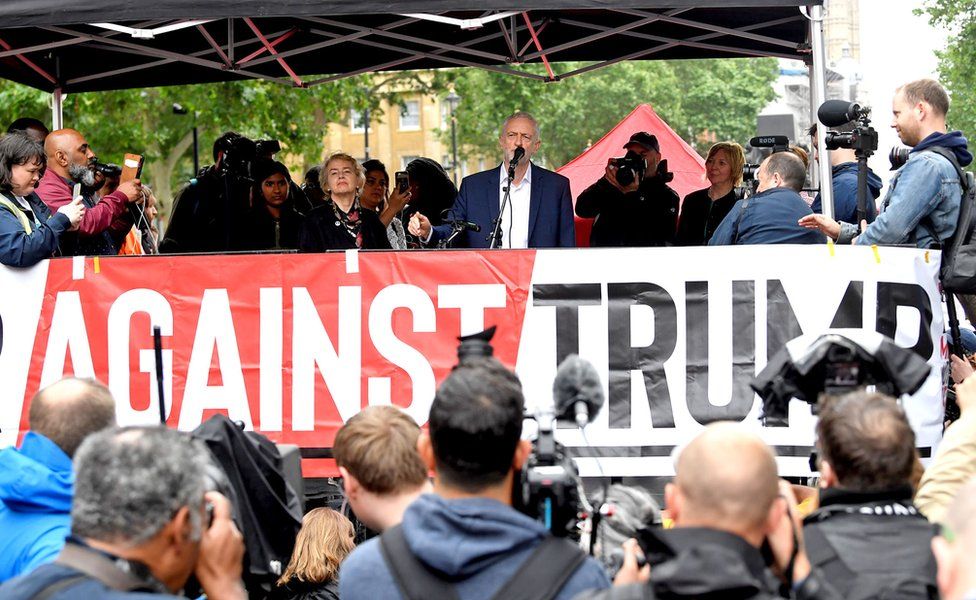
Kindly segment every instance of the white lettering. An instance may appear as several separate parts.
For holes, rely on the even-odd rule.
[[[442,308],[460,308],[460,335],[468,335],[485,330],[484,312],[488,308],[504,308],[506,304],[506,287],[502,284],[466,284],[462,285],[438,285],[438,306]]]
[[[79,291],[62,291],[57,293],[45,357],[42,369],[40,388],[44,388],[66,376],[64,371],[66,353],[70,352],[74,377],[94,378],[95,374],[90,347]]]
[[[283,347],[283,301],[281,288],[261,288],[260,294],[260,430],[265,431],[282,431],[282,413],[283,391],[282,379]]]

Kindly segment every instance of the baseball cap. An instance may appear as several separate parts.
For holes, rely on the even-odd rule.
[[[623,145],[625,149],[628,145],[636,144],[648,149],[660,152],[660,149],[658,141],[655,135],[644,132],[637,132],[631,136],[627,144]]]

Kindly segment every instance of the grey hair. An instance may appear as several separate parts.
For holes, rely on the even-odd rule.
[[[599,545],[597,556],[607,569],[619,568],[620,547],[626,540],[637,536],[638,529],[650,526],[660,526],[662,520],[661,509],[651,494],[642,488],[613,484],[606,490],[606,504],[614,506],[614,511],[600,520],[597,534]],[[594,496],[594,505],[603,501],[603,492],[599,491]]]
[[[192,541],[199,540],[202,532],[202,507],[207,486],[205,472],[210,461],[207,448],[184,433],[158,426],[107,429],[90,436],[82,443],[74,459],[75,487],[71,513],[72,533],[79,537],[134,547],[154,538],[182,507],[189,508]]]
[[[524,111],[517,111],[506,118],[501,127],[500,132],[500,138],[504,138],[507,127],[512,120],[519,119],[526,119],[532,123],[535,133],[535,139],[537,140],[541,139],[541,131],[538,122],[533,115]]]

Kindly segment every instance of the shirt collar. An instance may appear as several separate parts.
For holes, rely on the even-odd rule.
[[[522,180],[514,187],[520,187],[526,183],[531,184],[532,178],[533,165],[529,161],[529,166]],[[506,186],[508,173],[504,162],[500,167],[500,187],[503,188]]]

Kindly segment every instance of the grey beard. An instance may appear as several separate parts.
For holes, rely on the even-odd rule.
[[[69,176],[75,181],[83,184],[88,187],[93,187],[95,184],[95,177],[94,172],[85,165],[71,164],[68,168]]]

